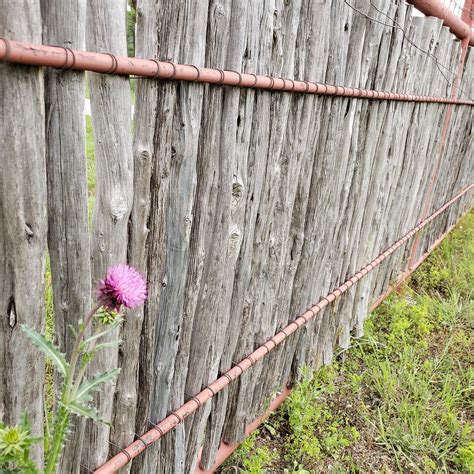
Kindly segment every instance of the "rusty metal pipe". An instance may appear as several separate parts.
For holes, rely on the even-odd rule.
[[[248,436],[252,434],[271,414],[275,412],[291,393],[291,389],[287,386],[284,386],[281,392],[272,400],[264,414],[255,419],[250,425],[248,425],[245,431],[245,435]],[[202,469],[200,463],[202,452],[202,449],[200,453],[199,452],[197,465],[194,474],[211,474],[221,466],[240,445],[240,443],[228,444],[222,442],[217,454],[215,464],[208,470]]]
[[[401,273],[394,284],[390,285],[388,289],[369,307],[369,312],[374,311],[392,292],[397,290],[412,274],[431,254],[444,240],[457,224],[457,223],[450,226],[430,247],[422,256],[414,266],[408,270]],[[202,449],[199,454],[198,461],[194,474],[212,474],[224,463],[241,444],[237,443],[233,444],[228,444],[222,441],[217,453],[215,462],[211,468],[207,470],[203,469],[200,464]],[[248,436],[254,432],[270,415],[276,411],[279,407],[288,397],[291,393],[292,389],[285,385],[281,393],[273,399],[265,413],[254,420],[245,430],[245,435]]]
[[[418,233],[439,215],[457,201],[474,187],[473,182],[459,193],[428,217],[422,221],[382,253],[336,289],[329,293],[309,309],[228,371],[201,391],[143,435],[96,470],[95,474],[108,474],[113,473],[127,464],[149,446],[157,441],[200,408],[208,401],[261,359],[298,329],[312,319],[333,301],[337,299],[351,287],[385,260],[413,236]]]
[[[433,192],[436,184],[443,157],[449,128],[453,111],[453,105],[451,104],[446,108],[437,157],[433,166],[428,184],[428,188],[423,201],[422,212],[421,218],[424,219],[428,214]],[[451,91],[450,98],[454,100],[457,96],[463,73],[465,61],[469,45],[469,40],[466,36],[461,42],[461,49],[459,61],[455,80]],[[420,235],[417,235],[412,246],[408,263],[408,268],[413,267],[420,240]],[[470,29],[473,20],[466,13],[471,13],[472,4],[472,0],[464,0],[463,18],[469,17],[468,24]]]
[[[472,8],[473,8],[472,0],[465,0],[464,2],[464,6],[462,10],[461,16],[461,20],[465,22],[471,29],[472,31],[472,16],[474,13]],[[471,34],[472,36],[472,32],[471,30]]]
[[[457,223],[455,223],[448,228],[438,239],[436,239],[426,252],[418,259],[418,261],[411,266],[405,271],[404,271],[399,275],[394,283],[390,285],[386,291],[376,299],[374,303],[369,307],[369,312],[371,312],[377,308],[392,292],[397,290],[417,269],[431,254],[444,240],[449,233],[453,230]],[[466,213],[459,219],[460,220],[464,217]]]
[[[117,56],[110,53],[98,53],[72,49],[64,47],[44,45],[21,42],[0,38],[0,60],[21,64],[50,67],[67,70],[84,70],[106,74],[128,75],[169,80],[178,80],[252,88],[285,92],[294,92],[345,97],[414,102],[431,102],[462,105],[474,105],[474,100],[458,100],[451,98],[398,93],[363,89],[343,86],[258,75],[228,70],[207,68],[170,62]]]
[[[474,46],[474,37],[470,25],[466,23],[463,19],[458,17],[446,6],[439,0],[407,0],[408,3],[412,4],[415,8],[423,13],[427,16],[433,16],[443,20],[443,25],[449,28],[454,35],[461,40],[468,38],[470,46]]]

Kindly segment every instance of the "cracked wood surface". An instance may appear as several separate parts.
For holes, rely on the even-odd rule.
[[[45,121],[41,70],[1,63],[2,129],[6,130],[3,158],[7,171],[0,176],[0,221],[2,228],[1,328],[0,413],[16,415],[26,403],[39,409],[43,364],[18,332],[18,323],[32,317],[41,329],[46,222],[45,135],[47,140],[49,237],[58,341],[66,352],[70,344],[65,329],[90,302],[91,285],[114,263],[127,261],[147,275],[150,296],[144,307],[127,314],[119,351],[111,350],[95,361],[96,371],[119,364],[123,370],[116,382],[108,384],[97,400],[101,414],[112,421],[112,428],[88,424],[81,464],[93,469],[145,431],[266,340],[419,221],[448,106],[296,94],[150,79],[137,81],[134,124],[130,112],[130,91],[127,78],[89,74],[97,172],[97,192],[91,238],[88,231],[83,115],[84,73],[47,70]],[[382,90],[445,96],[452,91],[443,74],[451,80],[459,58],[459,45],[436,18],[413,18],[404,2],[376,2],[380,10],[403,26],[409,39],[438,57],[441,71],[432,60],[411,46],[400,30],[371,21],[340,2],[325,0],[206,0],[202,2],[137,0],[136,55],[141,57]],[[246,425],[262,412],[270,397],[289,381],[297,380],[301,366],[330,363],[337,347],[347,348],[353,335],[360,336],[369,305],[407,265],[411,244],[407,244],[344,296],[174,430],[123,470],[129,472],[192,473],[202,445],[202,467],[212,466],[221,438],[230,443],[242,440]],[[472,107],[454,107],[430,212],[473,180]],[[87,46],[93,50],[125,54],[125,2],[88,1]],[[44,41],[82,48],[85,34],[85,0],[49,12],[50,2],[44,1]],[[19,39],[41,41],[40,5],[32,0],[27,18],[0,18],[1,34]],[[420,240],[419,256],[470,204],[467,196],[428,226]],[[74,432],[61,468],[69,473],[79,470],[81,430]],[[12,378],[8,365],[19,368],[27,364],[33,366],[30,385]],[[468,55],[461,86],[464,96],[472,97],[472,56]],[[351,0],[355,7],[368,13],[366,0]],[[27,3],[20,0],[11,11],[24,11]],[[33,295],[34,304],[22,295]],[[379,13],[385,24],[391,20]]]
[[[47,214],[45,147],[45,122],[43,72],[40,68],[15,65],[2,62],[0,66],[0,127],[2,138],[0,155],[0,418],[3,422],[10,425],[18,423],[21,413],[27,409],[32,426],[33,436],[43,436],[43,403],[44,361],[20,327],[25,324],[37,331],[44,331],[44,285]],[[2,12],[0,19],[0,36],[26,41],[41,42],[41,13],[39,0],[1,0],[0,5]],[[41,444],[32,447],[32,457],[41,465],[43,456]]]
[[[48,187],[48,248],[50,260],[54,307],[54,337],[61,350],[69,356],[74,344],[73,335],[68,325],[76,327],[79,319],[83,318],[90,307],[90,296],[91,292],[87,195],[86,147],[83,108],[85,92],[85,73],[80,71],[65,71],[48,69],[45,74],[46,156]],[[43,23],[43,43],[56,44],[66,47],[81,49],[85,48],[85,26],[86,4],[85,0],[75,2],[67,1],[56,4],[47,0],[41,0]],[[84,440],[82,420],[75,419],[71,435],[57,469],[61,472],[80,472],[79,461]],[[57,379],[55,390],[59,392],[61,380]]]
[[[127,262],[128,228],[133,196],[133,171],[131,93],[128,77],[88,73],[93,128],[96,175],[96,190],[92,224],[91,247],[91,274],[93,286],[106,275],[107,269],[114,265]],[[102,350],[94,357],[88,373],[95,374],[120,366],[121,372],[116,380],[110,381],[95,395],[93,400],[102,419],[110,420],[111,426],[88,421],[85,428],[85,444],[96,448],[83,453],[83,463],[88,466],[98,466],[107,460],[111,446],[128,444],[133,440],[137,391],[137,366],[127,361],[136,354],[139,338],[136,327],[139,320],[126,310],[123,331],[116,330],[106,337],[108,341],[119,339],[123,340],[119,348],[115,347]],[[126,20],[126,2],[111,0],[89,0],[87,4],[87,50],[123,55],[127,55]]]

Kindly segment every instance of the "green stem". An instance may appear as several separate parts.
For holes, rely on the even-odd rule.
[[[65,394],[68,398],[70,389],[72,385],[75,371],[76,367],[80,354],[80,346],[84,337],[84,335],[94,315],[101,306],[101,304],[96,304],[90,311],[87,316],[84,322],[82,330],[80,330],[77,336],[71,355],[70,370],[65,385]]]
[[[61,454],[67,430],[69,426],[69,411],[67,407],[70,400],[71,391],[74,381],[74,376],[81,351],[80,348],[82,342],[87,328],[91,322],[94,315],[100,307],[100,304],[96,304],[87,315],[83,325],[76,338],[73,349],[71,353],[71,360],[69,370],[62,389],[61,398],[61,404],[58,409],[53,428],[53,437],[50,448],[47,455],[46,461],[45,474],[54,474]]]
[[[54,428],[53,439],[46,460],[45,474],[55,474],[57,465],[63,447],[64,441],[69,424],[69,412],[65,407],[61,406],[58,410],[58,413],[55,421]]]
[[[86,368],[87,368],[87,364],[83,364],[79,371],[74,384],[72,386],[72,392],[71,392],[74,398],[77,391],[85,374]],[[87,349],[87,352],[93,352],[94,349],[98,341],[96,338],[90,345]],[[100,324],[99,324],[96,329],[95,333],[97,334],[101,332],[104,326]]]

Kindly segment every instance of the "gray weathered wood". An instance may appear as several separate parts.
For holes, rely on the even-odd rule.
[[[150,144],[142,134],[141,147],[150,147],[154,158],[150,178],[134,200],[139,205],[143,195],[148,193],[152,204],[147,222],[151,230],[148,236],[146,255],[150,297],[145,310],[145,330],[150,337],[142,343],[142,352],[145,356],[147,370],[141,372],[140,385],[142,389],[140,406],[144,407],[137,420],[137,430],[143,431],[149,424],[164,417],[170,400],[174,367],[181,325],[184,317],[183,304],[189,253],[189,241],[193,219],[193,205],[196,182],[196,159],[198,148],[203,85],[167,83],[160,85],[156,92],[156,110],[154,135]],[[157,9],[153,1],[137,2],[138,19],[136,44],[138,51],[146,51],[150,56],[196,64],[204,64],[205,43],[208,8],[207,2],[163,2]],[[159,449],[148,451],[134,467],[135,471],[155,469],[162,472],[166,469],[181,469],[164,460],[162,465],[158,457]],[[156,49],[146,47],[147,41],[160,46]],[[142,103],[139,94],[137,108]],[[138,244],[145,242],[140,235]],[[144,36],[144,32],[149,32],[152,37]],[[138,246],[134,252],[140,253]],[[148,92],[145,86],[144,95]]]
[[[11,423],[26,403],[33,409],[36,432],[41,430],[42,363],[18,331],[19,323],[32,318],[38,330],[43,325],[42,293],[46,226],[44,136],[46,123],[49,212],[49,241],[53,278],[57,339],[64,350],[71,350],[66,323],[75,322],[90,304],[90,287],[115,263],[128,261],[147,275],[150,296],[145,306],[127,315],[121,350],[105,352],[95,360],[93,371],[120,365],[123,371],[116,383],[109,383],[96,399],[102,416],[111,420],[113,429],[89,423],[84,444],[78,428],[72,435],[59,471],[78,472],[79,463],[94,468],[187,399],[258,346],[420,221],[424,199],[429,199],[429,213],[473,180],[472,107],[325,97],[149,79],[138,81],[133,143],[129,86],[127,78],[90,74],[90,82],[97,175],[97,191],[89,253],[83,114],[84,73],[48,70],[44,119],[42,77],[38,69],[0,64],[2,119],[6,150],[0,182],[1,263],[2,366],[33,366],[29,384],[2,371],[6,384],[0,390],[0,415]],[[206,0],[202,2],[137,0],[137,56],[344,85],[432,95],[449,95],[461,50],[439,19],[411,17],[412,7],[399,2],[353,0],[351,5],[380,21],[375,22],[342,3],[325,0]],[[331,363],[338,347],[347,348],[353,335],[360,336],[369,305],[406,268],[413,244],[409,242],[345,295],[172,432],[126,468],[135,472],[186,473],[194,471],[199,449],[203,445],[202,466],[210,468],[221,439],[231,443],[242,439],[246,425],[258,415],[281,385],[298,379],[301,367]],[[88,49],[125,55],[126,2],[91,0],[88,4]],[[84,2],[43,2],[43,41],[78,48],[84,47]],[[40,42],[40,12],[37,3],[3,1],[1,35]],[[420,238],[415,260],[463,213],[473,198],[466,197],[431,224]],[[468,56],[460,92],[472,96],[472,54]],[[411,44],[393,21],[402,27],[409,39],[438,58],[440,65]],[[431,198],[428,185],[439,156],[439,172]],[[440,143],[447,116],[451,115],[443,148]]]
[[[253,178],[264,165],[264,160],[258,160],[254,153],[249,151],[256,146],[251,144],[252,128],[262,126],[253,121],[253,116],[259,110],[254,108],[257,99],[253,90],[241,90],[237,111],[234,107],[235,93],[228,89],[225,98],[228,107],[225,114],[226,125],[225,129],[233,131],[235,126],[235,132],[227,133],[223,138],[225,145],[222,149],[230,151],[230,156],[234,158],[234,182],[232,191],[231,220],[229,231],[230,237],[235,236],[235,243],[230,240],[226,258],[230,258],[228,266],[234,272],[233,285],[233,293],[236,289],[235,285],[239,285],[237,291],[242,291],[251,267],[242,266],[242,255],[251,243],[250,239],[246,237],[246,228],[250,202],[259,196],[261,187]],[[242,32],[243,45],[239,45],[237,39],[233,39],[229,45],[227,66],[238,71],[255,71],[258,67],[258,56],[259,40],[261,32],[259,27],[263,12],[263,2],[238,2],[238,6],[244,9],[239,20],[238,14],[232,22],[235,28],[245,28]],[[242,313],[236,306],[242,307],[244,302],[233,299],[223,307],[223,316],[228,318],[227,331],[216,331],[216,350],[219,344],[223,345],[222,355],[219,361],[221,372],[230,369],[232,362],[232,356],[239,337],[239,330],[242,319]],[[219,444],[224,423],[229,392],[225,390],[213,402],[203,452],[202,464],[210,466],[213,462],[213,457]],[[254,222],[256,218],[250,218],[250,222]],[[240,46],[245,49],[239,51]],[[267,126],[266,120],[263,126]]]
[[[202,147],[198,160],[198,183],[195,218],[200,224],[193,227],[192,241],[201,242],[202,250],[195,253],[200,258],[190,260],[193,264],[188,275],[189,289],[186,296],[186,314],[192,315],[192,327],[188,328],[188,338],[184,332],[180,344],[180,352],[189,353],[186,374],[185,393],[194,393],[217,376],[219,359],[226,336],[217,329],[226,326],[230,316],[230,305],[235,272],[235,267],[241,244],[241,233],[232,221],[232,213],[243,197],[243,184],[237,175],[236,152],[236,137],[239,124],[238,115],[240,93],[239,89],[221,88],[210,88],[205,92],[204,103],[209,105],[203,112],[202,131],[201,139],[209,144]],[[240,1],[214,1],[210,3],[208,37],[208,47],[206,53],[206,64],[240,70],[242,57],[244,53],[248,5]],[[211,407],[211,404],[206,409],[192,417],[186,425],[186,459],[185,472],[194,471],[198,449],[203,441],[204,431]],[[174,371],[176,379],[181,370],[178,363]]]
[[[118,263],[127,262],[128,226],[133,196],[133,173],[131,97],[129,78],[90,73],[88,77],[91,104],[96,168],[96,192],[92,226],[91,254],[92,280],[93,285],[106,274],[108,268]],[[124,327],[120,338],[124,341],[119,349],[109,348],[98,353],[91,365],[91,373],[98,373],[118,366],[122,369],[117,381],[110,381],[98,392],[95,403],[102,418],[111,422],[111,429],[108,425],[88,422],[86,426],[86,444],[95,448],[83,453],[84,465],[96,467],[106,461],[110,449],[109,440],[115,445],[126,445],[132,441],[134,434],[135,413],[137,400],[137,367],[127,359],[135,360],[140,343],[136,327],[141,321],[132,314],[126,314]],[[90,0],[87,5],[87,50],[123,55],[127,55],[126,22],[126,1],[100,0]],[[119,339],[119,331],[107,336],[111,340]]]
[[[44,359],[31,345],[30,341],[20,328],[23,323],[38,331],[44,331],[44,281],[47,222],[46,209],[46,180],[44,126],[43,74],[40,68],[15,65],[2,62],[0,66],[0,131],[2,139],[2,149],[0,154],[0,365],[0,419],[5,423],[11,425],[18,423],[22,412],[27,411],[31,422],[34,436],[43,436],[43,403]],[[41,42],[41,18],[39,1],[19,1],[1,0],[0,5],[2,12],[0,19],[0,36],[19,40]],[[37,445],[32,450],[33,457],[41,466],[43,455],[41,446]]]
[[[69,355],[74,342],[68,325],[76,326],[79,319],[84,317],[90,306],[90,273],[86,165],[84,107],[85,85],[83,72],[48,69],[45,75],[46,150],[48,189],[48,244],[51,266],[55,320],[54,328],[56,341],[61,349]],[[81,49],[85,48],[85,0],[60,2],[42,1],[43,31],[43,43]],[[79,472],[78,461],[83,444],[83,422],[77,419],[58,468],[58,472]]]
[[[152,200],[152,190],[158,179],[156,172],[151,180],[157,154],[154,143],[156,120],[161,120],[163,111],[168,110],[166,105],[158,102],[158,90],[162,86],[159,81],[152,81],[138,81],[136,91],[135,122],[133,142],[133,180],[134,192],[132,210],[130,217],[128,255],[130,263],[146,274],[149,260],[147,244],[149,236],[154,250],[150,257],[157,268],[162,268],[165,255],[162,249],[163,241],[162,226],[157,223],[152,227],[148,226],[152,205],[155,209],[155,213],[164,217],[165,202],[156,199]],[[124,337],[135,342],[139,339],[139,346],[126,354],[129,370],[137,374],[137,400],[133,410],[135,410],[135,432],[140,433],[149,426],[150,416],[150,402],[153,388],[154,346],[154,330],[161,286],[148,282],[148,301],[144,307],[133,311],[133,323],[125,326]],[[154,21],[154,2],[141,2],[136,3],[137,13],[136,38],[136,56],[142,58],[152,58],[158,55],[158,38]],[[138,460],[130,467],[139,473],[142,460]],[[172,93],[167,99],[173,101]],[[173,90],[174,85],[168,86]]]

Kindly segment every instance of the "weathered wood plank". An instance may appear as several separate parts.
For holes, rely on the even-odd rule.
[[[164,212],[167,202],[158,198],[156,191],[152,198],[152,188],[160,182],[161,177],[157,174],[162,168],[156,169],[160,150],[155,148],[154,141],[156,124],[170,119],[169,108],[174,102],[173,94],[157,94],[161,87],[174,92],[176,87],[172,84],[152,81],[137,81],[135,112],[134,116],[135,124],[133,140],[133,182],[134,192],[132,210],[130,217],[128,258],[130,263],[147,275],[149,259],[156,269],[162,268],[165,257],[163,246]],[[148,428],[150,419],[150,408],[153,386],[154,357],[153,359],[156,317],[161,287],[149,284],[148,293],[148,300],[143,308],[136,309],[131,316],[134,323],[126,326],[126,337],[132,341],[140,340],[139,350],[127,353],[127,363],[131,370],[138,372],[137,391],[138,398],[135,408],[135,432],[140,433]],[[136,57],[149,58],[157,57],[159,38],[156,31],[155,21],[154,2],[135,2],[137,14],[136,37]],[[156,216],[162,216],[161,223],[155,222],[153,227],[149,225],[150,214],[152,206]],[[131,465],[133,472],[140,472],[141,459]],[[147,239],[150,239],[150,258],[148,254]],[[152,181],[152,169],[155,170]]]
[[[85,135],[84,108],[85,86],[85,72],[48,69],[45,74],[46,156],[48,187],[48,244],[51,266],[55,319],[54,329],[56,342],[63,351],[70,355],[74,342],[69,325],[76,327],[79,319],[83,318],[90,306],[90,273]],[[43,21],[43,43],[81,49],[85,48],[85,27],[86,1],[41,2]],[[83,444],[83,421],[77,419],[58,469],[62,472],[79,472],[79,459]]]
[[[270,123],[271,103],[271,93],[257,91],[255,94],[254,111],[252,118],[254,124],[251,131],[247,162],[248,166],[247,177],[244,181],[244,186],[248,191],[246,195],[246,212],[243,230],[243,239],[237,269],[239,280],[234,283],[231,308],[232,314],[240,315],[240,324],[239,336],[235,352],[231,357],[237,361],[253,350],[254,306],[256,302],[253,295],[256,288],[252,286],[251,281],[255,278],[256,268],[259,264],[254,255],[258,247],[257,236],[257,225],[266,219],[259,211],[259,206],[263,196],[264,180],[268,162],[268,149],[271,131]],[[258,48],[254,53],[257,60],[257,72],[261,74],[269,74],[271,70],[272,42],[274,28],[273,15],[276,4],[272,1],[264,1],[261,6],[259,17],[260,38]],[[231,403],[235,416],[228,420],[230,422],[226,429],[238,433],[238,438],[242,438],[244,429],[250,417],[248,411],[253,395],[245,389],[253,379],[250,372],[243,375],[235,389]],[[246,396],[247,402],[242,401]],[[258,11],[254,5],[254,12]]]
[[[90,73],[88,76],[92,116],[96,170],[96,191],[92,225],[91,250],[92,281],[93,285],[106,274],[107,269],[115,264],[127,262],[128,226],[133,196],[133,173],[131,99],[129,78]],[[137,321],[132,314],[127,313],[121,337],[123,342],[119,350],[112,348],[99,352],[90,366],[91,373],[98,373],[118,366],[122,369],[117,381],[111,381],[97,394],[95,403],[102,418],[111,422],[111,426],[89,422],[86,426],[86,443],[96,448],[83,453],[84,465],[95,467],[105,462],[110,448],[109,441],[118,446],[126,445],[133,440],[137,394],[137,369],[135,364],[128,362],[128,358],[135,360],[139,345],[136,328]],[[87,50],[123,55],[127,55],[126,20],[126,1],[92,0],[87,3]],[[119,330],[107,337],[112,340],[119,338]]]
[[[44,360],[31,345],[30,341],[20,328],[21,324],[25,324],[38,331],[44,331],[44,283],[47,218],[46,211],[47,203],[46,188],[43,73],[39,68],[15,65],[2,62],[0,66],[0,127],[2,139],[2,150],[0,154],[0,376],[0,419],[7,424],[17,424],[22,412],[28,411],[34,436],[43,436],[43,402]],[[0,36],[26,41],[41,42],[41,17],[39,1],[19,1],[1,0],[0,5],[2,12],[0,19]],[[41,465],[43,456],[41,445],[36,445],[32,451],[33,458]]]
[[[290,251],[288,243],[292,222],[292,216],[298,189],[297,184],[301,169],[306,158],[305,153],[298,149],[297,138],[302,140],[308,128],[302,128],[300,122],[307,97],[290,95],[287,101],[273,97],[273,106],[271,122],[281,121],[281,130],[274,126],[270,144],[269,156],[276,156],[269,160],[268,169],[273,169],[276,176],[266,178],[264,193],[267,198],[262,204],[271,204],[267,211],[263,206],[259,209],[269,222],[268,232],[264,240],[263,250],[268,253],[262,255],[264,274],[261,285],[261,295],[256,298],[264,303],[255,315],[261,321],[255,326],[261,328],[256,343],[265,342],[288,318],[280,304],[291,291],[289,280],[290,276],[285,271],[285,260]],[[306,18],[302,2],[294,2],[291,7],[282,8],[276,29],[287,32],[282,36],[278,35],[281,45],[273,50],[273,65],[276,75],[296,76],[295,69],[298,73],[298,77],[309,77],[305,70],[305,50],[302,46],[303,39],[311,36],[311,25]],[[276,389],[276,378],[280,370],[278,362],[280,352],[285,351],[283,347],[271,355],[266,367],[262,365],[255,368],[254,375],[253,406],[249,415],[253,416],[264,409],[264,404]],[[260,370],[263,381],[258,381]],[[282,136],[281,141],[274,138],[278,135]],[[298,47],[299,54],[295,55]]]
[[[144,412],[137,421],[141,431],[148,426],[149,420],[154,421],[165,417],[171,392],[175,361],[183,318],[183,304],[188,262],[189,242],[193,220],[193,205],[196,183],[196,163],[201,115],[203,85],[179,83],[161,85],[157,94],[157,116],[153,146],[155,160],[151,177],[151,206],[148,221],[150,229],[147,254],[150,301],[146,308],[145,323],[150,329],[151,336],[148,341],[144,341],[146,353],[156,361],[142,375]],[[159,50],[152,51],[153,56],[194,64],[204,64],[208,7],[207,2],[182,2],[178,5],[174,2],[163,2],[157,9],[154,2],[142,1],[137,3],[138,21],[137,48],[141,48],[140,41],[148,42],[148,38],[142,36],[143,32],[154,30],[153,37],[159,46]],[[150,449],[134,470],[144,470],[157,469],[162,472],[181,468],[158,458],[159,449]],[[158,261],[162,265],[157,265],[154,258],[161,253]]]
[[[191,257],[185,299],[185,313],[187,317],[183,329],[179,351],[184,357],[178,357],[175,369],[175,402],[186,393],[195,393],[216,377],[220,356],[225,339],[222,328],[226,327],[230,314],[230,301],[233,287],[235,263],[240,249],[240,232],[232,226],[232,209],[236,201],[242,199],[242,184],[237,180],[235,159],[236,137],[240,91],[234,88],[211,87],[205,90],[204,99],[206,106],[203,112],[200,139],[204,145],[199,149],[197,169],[197,197],[194,210],[194,222],[191,239],[194,256]],[[206,65],[239,69],[244,50],[247,7],[240,1],[210,1],[208,19]],[[176,455],[181,458],[185,473],[193,471],[211,407],[210,403],[205,409],[189,419],[186,424],[185,453],[176,444]],[[185,376],[180,385],[181,373]]]
[[[259,97],[251,90],[241,90],[239,104],[234,104],[235,93],[226,90],[225,100],[229,107],[225,109],[226,128],[232,131],[223,136],[224,144],[222,150],[230,149],[234,153],[233,170],[234,180],[232,192],[231,217],[229,228],[229,246],[227,252],[228,266],[234,273],[230,297],[223,313],[228,319],[226,324],[221,323],[221,330],[216,331],[216,336],[221,336],[220,340],[216,337],[215,356],[211,363],[219,362],[221,372],[231,368],[233,353],[238,342],[241,314],[237,308],[245,303],[232,297],[237,288],[242,289],[241,282],[245,282],[251,268],[242,264],[242,255],[245,247],[252,243],[247,239],[245,229],[247,222],[250,203],[257,199],[261,188],[254,178],[265,162],[250,152],[252,129],[261,125],[253,119],[258,110],[256,106]],[[239,2],[238,6],[246,8],[242,14],[244,22],[240,23],[237,16],[233,23],[234,27],[240,25],[245,29],[242,33],[244,42],[241,46],[235,38],[230,44],[227,61],[228,67],[240,71],[255,71],[258,67],[258,53],[260,33],[259,27],[264,7],[262,2]],[[229,391],[225,390],[214,400],[206,433],[206,442],[204,446],[202,465],[212,466],[215,453],[219,445],[226,414]],[[233,241],[233,235],[240,245]],[[232,46],[236,48],[232,55]],[[239,51],[239,47],[245,48]]]

